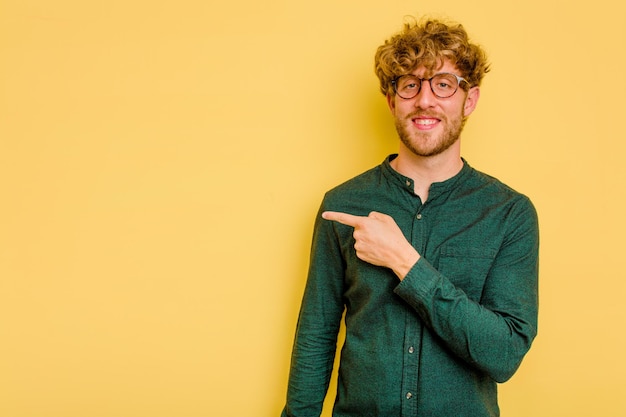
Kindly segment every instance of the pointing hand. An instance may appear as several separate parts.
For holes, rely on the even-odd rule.
[[[358,258],[373,265],[386,267],[392,269],[397,276],[402,280],[419,259],[420,255],[407,240],[395,221],[391,216],[377,212],[372,212],[367,216],[358,216],[341,212],[326,211],[321,214],[324,219],[337,222],[354,228],[353,236],[355,240],[354,246]]]

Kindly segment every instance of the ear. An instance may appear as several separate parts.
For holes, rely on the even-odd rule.
[[[389,92],[386,96],[387,103],[389,108],[390,109],[392,114],[395,114],[395,106],[396,108],[395,99],[395,95],[393,94],[389,94]]]
[[[470,88],[467,94],[464,105],[464,116],[469,116],[475,109],[477,105],[480,95],[480,88],[477,86]]]

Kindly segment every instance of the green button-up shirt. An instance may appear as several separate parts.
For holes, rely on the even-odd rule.
[[[537,332],[538,226],[536,212],[529,199],[493,178],[475,170],[466,163],[455,177],[430,187],[428,200],[423,204],[414,191],[413,181],[395,171],[390,165],[393,154],[380,165],[328,192],[319,211],[331,210],[366,216],[373,210],[392,216],[407,238],[422,256],[402,282],[389,269],[372,265],[356,258],[352,227],[316,217],[309,272],[295,338],[286,404],[282,417],[319,417],[331,375],[341,318],[345,310],[346,337],[341,353],[337,396],[333,413],[334,417],[469,417],[498,416],[497,383],[508,380],[519,366]]]

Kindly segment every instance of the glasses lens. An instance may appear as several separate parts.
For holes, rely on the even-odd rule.
[[[454,74],[446,73],[441,73],[433,76],[430,80],[430,85],[433,93],[440,98],[448,98],[455,94],[459,86],[459,81]],[[410,99],[415,97],[420,92],[421,86],[421,82],[428,80],[423,80],[413,75],[405,75],[398,78],[394,84],[397,95],[405,99]]]
[[[401,97],[407,99],[415,97],[418,93],[420,89],[421,81],[417,78],[408,74],[397,79],[395,85],[396,89],[396,93]]]
[[[459,86],[458,79],[452,74],[448,74],[444,73],[435,75],[431,80],[431,86],[434,94],[442,98],[446,98],[451,96],[455,93]]]

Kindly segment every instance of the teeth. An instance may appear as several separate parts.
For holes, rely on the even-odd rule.
[[[415,122],[420,125],[431,125],[436,123],[436,120],[434,119],[416,119]]]

